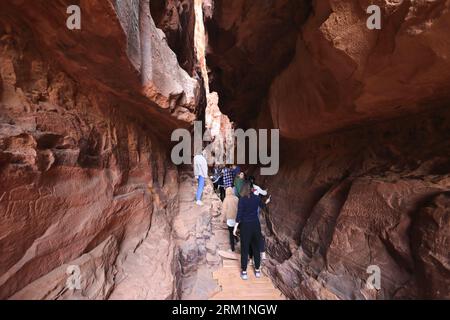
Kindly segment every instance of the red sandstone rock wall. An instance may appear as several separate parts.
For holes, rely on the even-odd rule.
[[[446,109],[428,114],[422,114],[360,128],[353,129],[290,145],[285,142],[281,169],[276,177],[259,177],[262,184],[269,188],[273,196],[269,218],[274,232],[268,246],[270,251],[275,258],[270,269],[284,292],[292,298],[306,298],[321,299],[335,296],[342,299],[448,298],[450,293],[449,269],[448,196],[450,189],[450,147],[449,143],[450,115]],[[369,276],[366,268],[371,265],[378,265],[381,270],[381,290],[367,290],[366,281]],[[296,155],[291,150],[300,150]]]
[[[121,261],[142,242],[148,232],[161,231],[168,248],[167,257],[160,262],[169,272],[168,276],[160,279],[168,289],[153,298],[174,298],[178,296],[178,257],[170,231],[173,217],[178,205],[178,186],[177,169],[167,160],[169,132],[176,127],[189,126],[196,111],[200,85],[179,66],[175,55],[168,47],[162,32],[156,29],[149,13],[148,1],[141,1],[141,7],[126,7],[128,2],[102,1],[79,1],[82,12],[82,29],[71,31],[65,28],[67,1],[10,1],[0,3],[0,182],[0,298],[30,299],[79,298],[101,299],[108,297],[121,275]],[[82,291],[72,292],[66,286],[68,265],[78,265],[81,270]]]
[[[221,95],[221,108],[234,122],[243,127],[279,128],[283,137],[280,172],[274,177],[259,177],[260,183],[268,188],[273,195],[270,212],[267,216],[268,250],[273,258],[268,265],[271,274],[287,297],[305,299],[450,298],[450,268],[448,218],[448,201],[450,165],[449,63],[450,43],[446,34],[450,20],[449,1],[375,1],[382,9],[382,30],[369,31],[366,27],[366,8],[373,1],[313,1],[309,8],[308,2],[283,0],[263,3],[243,0],[226,1],[216,0],[214,14],[208,25],[210,44],[208,60],[211,68],[212,88]],[[368,265],[378,265],[381,270],[381,291],[366,289]]]
[[[308,1],[282,0],[262,3],[248,0],[215,0],[213,18],[208,22],[209,42],[210,46],[208,62],[212,72],[212,90],[219,92],[222,102],[222,110],[240,123],[243,127],[255,124],[253,120],[260,114],[270,112],[273,125],[281,130],[283,136],[295,139],[302,139],[364,122],[426,110],[449,101],[449,83],[450,65],[448,59],[450,43],[446,34],[450,21],[449,5],[447,0],[427,1],[372,1],[356,0],[334,1],[313,1],[311,8]],[[367,15],[366,10],[371,3],[379,4],[382,11],[382,30],[369,30],[366,25]]]
[[[197,65],[195,48],[194,43],[194,31],[195,25],[194,0],[155,0],[150,2],[151,14],[156,25],[160,29],[165,33],[169,46],[177,55],[180,66],[187,71],[190,75],[194,75],[197,71]]]
[[[280,0],[276,1],[218,0],[206,4],[210,45],[208,59],[212,90],[220,92],[222,110],[241,126],[280,127],[284,139],[282,143],[281,168],[278,176],[258,179],[274,194],[267,220],[268,270],[285,294],[291,298],[329,299],[422,297],[449,298],[449,227],[450,117],[448,111],[448,1],[381,2],[386,29],[370,32],[364,29],[366,0],[316,1]],[[65,26],[67,1],[10,1],[0,3],[0,253],[0,298],[107,298],[123,275],[122,264],[128,252],[138,247],[148,232],[162,235],[169,256],[161,261],[166,272],[160,283],[166,289],[147,298],[178,298],[180,265],[170,231],[177,204],[177,172],[167,159],[167,140],[173,127],[187,127],[194,118],[204,112],[203,89],[191,72],[195,55],[190,46],[192,38],[192,8],[184,5],[190,1],[82,1],[82,31],[69,31]],[[75,294],[66,288],[68,265],[80,266],[84,291]],[[377,264],[382,271],[381,291],[368,290],[365,286],[367,265]]]
[[[439,1],[376,1],[382,8],[382,30],[369,30],[366,25],[367,15],[366,8],[374,1],[316,1],[313,13],[303,27],[297,39],[296,53],[291,63],[272,83],[269,95],[269,106],[275,126],[280,128],[282,135],[292,138],[303,138],[334,130],[367,120],[381,119],[429,109],[449,100],[450,96],[450,64],[448,57],[450,50],[450,41],[446,35],[450,24],[450,4],[445,0]]]

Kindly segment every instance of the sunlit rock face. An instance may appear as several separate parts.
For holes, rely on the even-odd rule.
[[[144,94],[163,108],[168,109],[182,120],[190,122],[195,119],[194,114],[199,101],[200,91],[199,82],[191,77],[186,71],[179,66],[176,54],[170,48],[167,43],[166,34],[161,30],[157,28],[150,14],[150,2],[145,0],[133,2],[119,1],[113,1],[118,18],[127,38],[127,52],[128,56],[140,73]],[[192,43],[184,43],[183,47],[192,48]]]
[[[163,32],[156,28],[150,15],[148,1],[81,1],[82,15],[81,30],[70,30],[65,26],[69,1],[11,1],[0,4],[0,189],[0,298],[27,299],[107,298],[122,275],[122,262],[129,252],[138,247],[148,233],[161,234],[160,238],[166,245],[167,251],[160,263],[165,272],[155,273],[153,282],[165,288],[146,297],[163,299],[178,297],[179,261],[171,233],[171,222],[178,205],[178,187],[177,168],[172,165],[169,156],[170,132],[176,127],[189,127],[195,116],[201,84],[178,65],[177,57],[169,48]],[[82,291],[67,290],[68,266],[80,267]]]
[[[300,1],[268,1],[261,4],[243,0],[214,1],[214,13],[208,24],[211,85],[221,96],[220,109],[241,127],[279,128],[282,135],[279,173],[275,176],[257,177],[259,184],[268,188],[273,197],[267,217],[267,249],[272,257],[267,264],[269,271],[284,293],[290,298],[316,299],[450,298],[450,257],[446,253],[450,236],[448,228],[448,193],[450,189],[450,160],[449,67],[450,43],[446,33],[450,22],[449,1],[378,1],[382,15],[382,30],[369,30],[366,25],[368,1],[313,1],[311,7]],[[377,290],[367,286],[370,266],[379,266],[382,287]]]
[[[179,65],[191,75],[195,74],[197,66],[196,52],[194,44],[194,32],[196,24],[194,8],[194,0],[156,0],[150,2],[150,11],[156,26],[164,32],[169,46],[176,54],[178,59]]]

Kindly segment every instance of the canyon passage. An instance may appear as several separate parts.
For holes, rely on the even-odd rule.
[[[362,0],[153,0],[123,1],[13,0],[0,3],[0,299],[446,299],[450,298],[450,42],[450,0],[419,1],[376,1],[382,16],[380,29],[367,29],[367,8],[373,2]],[[176,165],[171,161],[172,131],[182,128],[192,131],[195,121],[201,121],[215,144],[231,129],[279,129],[279,169],[276,175],[261,175],[258,164],[241,167],[270,193],[272,201],[260,216],[267,256],[263,263],[263,277],[257,280],[250,271],[247,283],[239,278],[239,256],[229,255],[228,231],[222,216],[222,203],[208,179],[200,206],[194,202],[197,184],[191,165]],[[68,6],[80,7],[80,28],[67,28]]]

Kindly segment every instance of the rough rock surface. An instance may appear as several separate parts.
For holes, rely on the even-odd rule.
[[[450,22],[450,5],[447,0],[425,1],[376,1],[382,11],[382,30],[369,30],[366,26],[368,15],[365,10],[374,1],[356,0],[337,1],[333,0],[314,1],[310,8],[307,1],[290,0],[268,1],[261,3],[249,0],[216,0],[213,18],[208,23],[209,42],[210,46],[208,60],[211,71],[212,89],[218,92],[221,98],[223,111],[244,128],[249,125],[261,114],[262,127],[272,124],[286,137],[301,139],[370,120],[392,117],[435,107],[449,100],[449,84],[450,64],[448,58],[450,43],[446,35]],[[264,123],[268,113],[272,116],[268,124]]]
[[[214,223],[221,214],[221,202],[218,197],[214,194],[212,183],[207,182],[202,198],[204,205],[200,207],[196,205],[194,201],[197,182],[193,176],[192,169],[187,170],[183,170],[180,174],[180,206],[179,213],[174,220],[173,227],[179,250],[181,270],[181,279],[180,298],[184,300],[192,300],[207,299],[213,294],[219,290],[218,284],[213,278],[212,273],[220,263],[220,259],[216,250],[217,245],[219,244],[221,239],[227,241],[227,236],[221,238],[217,236],[217,232],[213,229]]]
[[[198,104],[200,89],[199,82],[191,78],[187,72],[178,65],[178,61],[176,55],[169,47],[166,40],[166,36],[163,31],[157,28],[150,14],[150,4],[149,0],[143,0],[134,2],[118,1],[113,1],[117,15],[125,33],[127,40],[127,53],[135,68],[139,70],[143,87],[143,93],[149,98],[163,108],[168,109],[182,120],[187,121],[193,121],[196,117],[188,112],[195,113],[195,109]],[[188,42],[186,46],[191,47]]]
[[[170,132],[205,116],[209,77],[212,90],[219,92],[221,110],[241,127],[281,128],[281,170],[276,177],[257,177],[259,183],[270,190],[273,200],[264,222],[269,258],[265,263],[272,278],[288,299],[331,299],[450,298],[449,215],[450,167],[449,58],[449,1],[375,1],[382,7],[383,27],[379,32],[365,29],[367,0],[273,1],[233,0],[78,1],[82,10],[82,30],[69,30],[65,26],[69,1],[29,1],[13,0],[0,2],[0,218],[0,299],[138,299],[206,298],[218,288],[211,275],[220,262],[217,251],[226,247],[227,231],[218,227],[220,205],[208,185],[205,201],[209,206],[198,210],[193,201],[194,182],[190,173],[181,177],[168,158]],[[203,27],[191,19],[203,15],[208,21],[208,72],[204,59],[204,37],[197,38]],[[370,265],[377,265],[381,272],[381,288],[377,291],[366,286]],[[218,120],[210,129],[229,127],[217,110],[217,95],[210,96],[211,118]],[[68,290],[67,280],[74,265],[81,270],[81,290]]]
[[[160,29],[165,33],[169,47],[176,53],[180,66],[184,69],[191,75],[195,74],[197,70],[196,48],[194,44],[194,33],[196,22],[194,8],[194,0],[152,0],[150,3],[151,14],[156,25]]]
[[[292,145],[284,144],[285,150],[281,157],[283,163],[277,177],[260,177],[261,183],[270,189],[273,196],[268,219],[272,232],[267,248],[274,260],[270,271],[286,295],[291,298],[328,299],[330,293],[341,299],[450,298],[450,288],[448,279],[450,275],[448,248],[449,241],[447,195],[450,190],[450,147],[449,142],[450,114],[447,109],[429,114],[421,114],[370,126],[332,134]],[[371,265],[378,265],[381,271],[381,290],[368,290],[365,283],[369,276],[366,269]],[[302,150],[298,155],[291,150]]]
[[[417,215],[412,234],[411,249],[416,252],[417,257],[418,281],[423,289],[423,296],[426,298],[449,298],[450,278],[449,279],[450,262],[449,255],[450,239],[449,235],[450,222],[449,217],[450,211],[449,192],[439,194],[422,207]]]
[[[178,297],[178,263],[175,243],[170,233],[173,215],[178,211],[177,189],[178,185],[177,170],[168,159],[169,132],[176,127],[189,126],[197,106],[199,82],[193,79],[178,65],[176,57],[165,42],[163,33],[155,27],[148,10],[148,1],[133,2],[141,5],[130,9],[125,1],[79,1],[82,12],[82,30],[68,30],[65,25],[69,1],[10,1],[0,3],[0,179],[2,183],[0,190],[0,298],[27,299],[67,299],[76,298],[103,299],[108,297],[124,274],[125,258],[134,250],[151,251],[155,235],[162,233],[161,239],[164,243],[164,259],[158,261],[168,273],[153,280],[165,289],[147,292],[146,298]],[[81,271],[81,290],[67,290],[68,266],[77,265]]]
[[[221,113],[219,106],[219,98],[217,92],[212,92],[207,95],[207,106],[205,112],[205,137],[211,142],[208,147],[211,152],[210,155],[207,159],[208,163],[213,164],[218,163],[222,164],[226,163],[227,158],[233,137],[233,126],[228,117]]]
[[[382,30],[369,30],[366,25],[367,16],[366,9],[373,2],[369,1],[346,0],[348,1],[317,1],[314,7],[314,13],[309,18],[298,37],[295,56],[290,64],[273,82],[270,89],[268,104],[275,126],[280,128],[282,135],[292,138],[304,138],[370,120],[386,118],[429,109],[449,100],[450,63],[448,57],[450,50],[450,41],[446,35],[450,24],[450,5],[448,1],[376,1],[382,9]]]
[[[212,19],[207,20],[208,42],[209,46],[207,60],[210,70],[211,90],[219,93],[221,104],[221,110],[240,126],[245,127],[259,112],[272,80],[291,60],[295,52],[295,42],[300,28],[309,11],[307,1],[290,0],[268,1],[236,0],[214,0],[214,7]]]
[[[208,24],[211,88],[220,94],[220,109],[241,127],[279,128],[281,133],[280,171],[276,176],[258,177],[260,184],[268,188],[273,195],[267,220],[267,247],[271,256],[269,267],[272,276],[287,297],[303,299],[449,298],[450,260],[448,253],[447,194],[449,190],[450,157],[449,132],[450,120],[449,107],[450,43],[446,34],[450,21],[450,2],[445,0],[427,1],[375,1],[382,10],[382,30],[369,30],[366,26],[366,9],[372,1],[356,0],[334,1],[313,1],[310,8],[307,1],[267,1],[262,4],[247,0],[215,0],[214,14]],[[381,270],[381,290],[366,288],[369,265],[378,265]]]

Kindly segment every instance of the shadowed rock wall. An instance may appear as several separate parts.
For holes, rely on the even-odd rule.
[[[0,298],[26,299],[107,298],[121,277],[123,259],[139,246],[148,233],[161,233],[169,251],[160,263],[167,271],[158,281],[165,290],[152,298],[178,298],[179,255],[171,236],[171,224],[178,207],[178,173],[168,158],[171,132],[176,127],[189,127],[197,111],[201,85],[179,66],[176,56],[167,45],[163,32],[154,26],[148,1],[133,2],[119,1],[79,1],[82,11],[81,30],[68,30],[66,24],[68,1],[18,1],[2,2],[0,9],[0,177],[2,183],[0,190]],[[68,291],[66,270],[69,265],[79,266],[81,273],[81,291]]]

